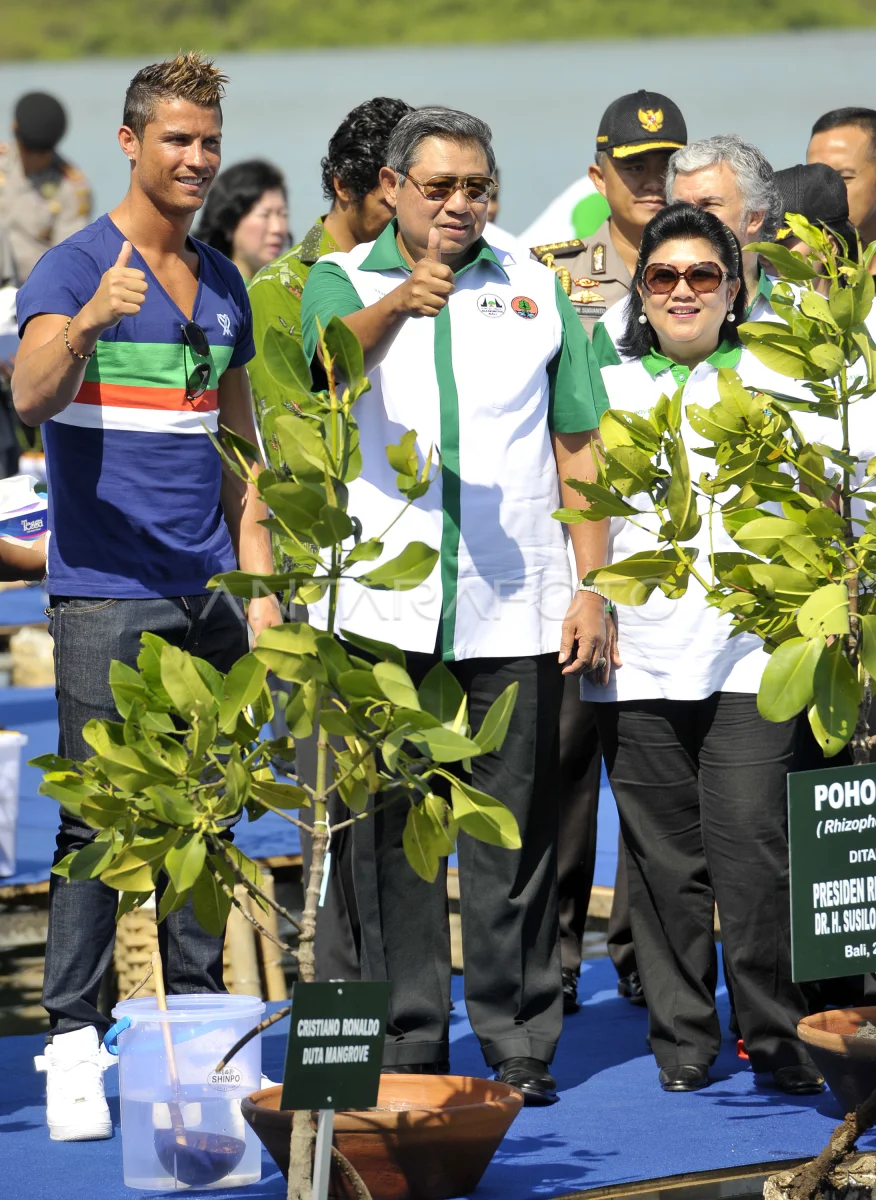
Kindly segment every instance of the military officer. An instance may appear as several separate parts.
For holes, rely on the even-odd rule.
[[[643,228],[665,204],[665,180],[669,156],[687,142],[686,124],[678,107],[667,96],[642,90],[616,99],[604,113],[597,132],[595,161],[589,170],[591,183],[607,201],[611,214],[591,236],[532,247],[533,256],[555,271],[592,342],[600,367],[620,361],[600,318],[613,306],[625,300],[631,285]],[[581,960],[581,945],[593,879],[601,754],[592,703],[582,701],[575,679],[567,676],[560,719],[560,829],[558,863],[561,944],[565,1013],[577,1011],[577,983]],[[608,950],[619,976],[618,991],[636,1005],[644,1003],[629,923],[625,851],[619,840],[613,904],[608,925]]]
[[[595,161],[589,168],[590,179],[609,204],[610,215],[591,237],[532,247],[534,256],[556,271],[587,332],[593,339],[597,356],[603,364],[596,324],[613,305],[626,297],[630,287],[643,228],[665,203],[665,177],[670,154],[687,143],[685,119],[672,100],[660,94],[642,90],[618,98],[605,111],[597,132]],[[607,361],[618,361],[609,353]]]
[[[19,279],[22,284],[42,254],[88,224],[92,214],[92,195],[89,183],[81,171],[58,154],[56,148],[67,128],[66,114],[59,101],[51,95],[35,92],[20,97],[15,109],[12,141],[0,143],[0,224],[8,233]]]

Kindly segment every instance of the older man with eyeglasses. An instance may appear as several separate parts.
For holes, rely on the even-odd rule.
[[[599,372],[580,322],[552,272],[527,258],[488,244],[482,236],[495,181],[490,129],[476,118],[453,110],[427,107],[403,117],[391,136],[380,180],[396,217],[376,241],[320,260],[311,271],[303,296],[304,347],[316,353],[318,326],[339,315],[362,341],[372,388],[357,404],[364,471],[350,487],[351,508],[363,522],[363,538],[379,535],[402,509],[384,449],[403,429],[415,428],[420,455],[440,449],[444,470],[429,492],[402,515],[384,541],[388,557],[416,538],[440,549],[440,561],[426,583],[406,593],[378,593],[341,585],[337,626],[394,643],[406,652],[409,671],[418,682],[443,659],[466,692],[475,729],[493,700],[513,681],[520,685],[516,706],[502,750],[472,760],[474,786],[503,800],[517,817],[523,845],[517,852],[475,842],[462,833],[458,845],[467,1008],[486,1060],[500,1079],[522,1088],[528,1104],[552,1104],[556,1085],[548,1070],[561,1029],[562,1001],[556,890],[557,729],[564,674],[588,669],[602,680],[613,649],[603,598],[591,590],[572,591],[563,527],[550,516],[560,503],[580,507],[582,497],[559,481],[594,477],[590,442],[606,403]],[[424,883],[403,860],[404,811],[392,807],[355,826],[354,865],[363,936],[363,977],[392,981],[384,1070],[441,1072],[448,1069],[450,957],[443,872],[434,886]],[[605,558],[605,524],[572,525],[579,579]]]

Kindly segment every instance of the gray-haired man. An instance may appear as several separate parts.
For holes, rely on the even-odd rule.
[[[734,232],[742,247],[751,242],[772,240],[782,218],[782,204],[772,168],[759,149],[735,135],[719,135],[693,142],[673,154],[669,161],[666,186],[668,200],[689,202],[713,212]],[[774,319],[770,303],[772,283],[759,266],[757,254],[743,253],[743,273],[750,305],[748,320]]]

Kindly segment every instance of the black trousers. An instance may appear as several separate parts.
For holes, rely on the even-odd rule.
[[[493,1066],[511,1056],[527,1056],[550,1063],[562,1028],[562,1002],[556,882],[558,723],[563,683],[555,654],[520,658],[466,660],[448,665],[468,695],[471,725],[477,730],[490,705],[507,686],[517,680],[520,690],[502,750],[472,759],[472,784],[504,802],[518,819],[523,847],[516,851],[485,844],[461,833],[458,840],[461,916],[468,1014],[488,1065]],[[438,1062],[448,1057],[450,950],[445,871],[430,885],[418,877],[407,863],[401,845],[407,805],[399,803],[354,826],[354,874],[362,934],[362,978],[392,982],[384,1061],[386,1065]],[[417,682],[437,660],[433,655],[407,653],[408,671]]]
[[[651,1047],[659,1066],[714,1062],[721,1037],[714,999],[718,959],[713,932],[713,907],[717,904],[739,1025],[754,1070],[766,1072],[810,1060],[796,1036],[796,1024],[808,1012],[804,994],[791,980],[786,805],[786,775],[794,766],[798,722],[769,723],[758,715],[755,695],[719,692],[702,701],[640,701],[598,705],[597,720],[609,777],[619,809],[629,871],[631,916],[640,973],[649,1010]]]
[[[597,817],[602,756],[595,716],[597,705],[580,700],[579,676],[566,676],[560,716],[560,731],[558,881],[561,956],[563,968],[579,973],[581,962],[581,946],[593,882],[597,833]],[[608,952],[619,976],[626,976],[637,968],[630,923],[627,872],[622,840],[619,835],[617,869],[607,933]]]

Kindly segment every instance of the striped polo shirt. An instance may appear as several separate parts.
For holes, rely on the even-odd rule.
[[[201,594],[209,577],[236,565],[220,503],[221,461],[207,433],[218,429],[218,382],[225,369],[242,366],[254,356],[251,312],[242,278],[231,262],[213,248],[190,238],[200,258],[198,288],[192,318],[207,334],[211,372],[207,391],[195,401],[185,399],[186,380],[201,359],[183,342],[182,329],[187,320],[134,247],[129,266],[145,271],[149,287],[141,311],[102,333],[75,401],[43,426],[49,487],[49,591],[58,596],[145,598]],[[20,333],[33,316],[48,313],[75,316],[93,295],[104,272],[116,262],[124,237],[106,214],[44,255],[16,297]]]

